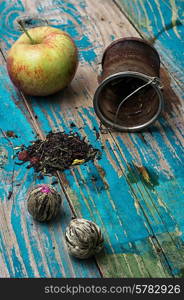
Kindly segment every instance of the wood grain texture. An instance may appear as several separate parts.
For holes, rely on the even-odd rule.
[[[1,66],[0,71],[0,115],[1,121],[0,144],[0,178],[1,182],[0,187],[0,192],[1,196],[0,207],[1,214],[0,221],[0,258],[1,264],[0,273],[0,277],[16,277],[20,278],[25,277],[98,277],[100,276],[94,260],[85,261],[79,262],[69,256],[66,248],[64,235],[66,227],[73,215],[62,191],[58,185],[57,188],[63,199],[64,204],[59,215],[55,221],[47,224],[43,224],[33,221],[32,217],[28,214],[26,201],[27,193],[35,184],[43,183],[52,183],[53,178],[46,178],[40,182],[34,175],[32,171],[20,166],[16,165],[13,156],[18,150],[14,149],[22,144],[28,145],[30,141],[35,139],[35,133],[30,123],[28,114],[23,114],[19,107],[21,98],[14,89],[7,75],[5,67]],[[5,134],[7,130],[13,130],[19,138],[7,138]],[[12,194],[10,200],[8,197],[11,190]]]
[[[158,50],[166,67],[171,73],[179,85],[184,89],[184,81],[183,70],[184,66],[183,57],[184,42],[183,38],[184,32],[184,17],[183,13],[184,9],[184,0],[136,0],[132,1],[120,0],[114,0],[122,9],[125,14],[126,14],[133,24],[145,38],[151,40],[154,44],[154,45]]]
[[[33,116],[37,115],[38,119],[34,121],[38,129],[45,133],[51,130],[64,130],[69,131],[71,122],[76,124],[75,130],[83,136],[87,136],[89,141],[96,147],[102,150],[102,159],[95,163],[91,163],[68,170],[62,176],[62,186],[66,196],[74,208],[77,215],[93,220],[102,228],[105,238],[105,252],[96,258],[103,276],[110,277],[169,277],[182,275],[183,261],[183,230],[182,207],[183,200],[182,175],[183,140],[182,129],[181,99],[175,95],[179,88],[163,69],[162,75],[166,88],[164,92],[167,100],[164,115],[147,131],[140,134],[132,134],[109,132],[102,134],[92,106],[92,98],[97,85],[97,64],[105,47],[114,39],[124,36],[138,36],[138,34],[117,7],[110,1],[96,1],[96,5],[90,1],[49,1],[35,1],[34,5],[28,1],[9,1],[3,2],[5,12],[10,11],[10,15],[2,19],[5,28],[9,27],[8,35],[1,25],[1,42],[4,55],[11,44],[20,34],[17,29],[15,21],[16,17],[30,13],[47,18],[52,25],[66,30],[75,39],[80,51],[80,65],[77,74],[70,87],[54,96],[42,99],[30,98],[25,103],[25,108],[19,99],[21,111],[27,115],[27,107]],[[139,168],[145,168],[150,176],[151,183],[146,182]],[[52,243],[52,236],[48,239]]]

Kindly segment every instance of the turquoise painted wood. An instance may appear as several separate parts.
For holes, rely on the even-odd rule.
[[[5,67],[1,66],[0,71],[0,120],[1,125],[0,140],[0,219],[0,260],[1,264],[0,273],[0,277],[16,277],[20,278],[25,277],[98,277],[100,276],[94,260],[80,262],[70,257],[66,248],[64,236],[66,226],[71,220],[72,214],[67,201],[59,186],[56,187],[62,195],[63,201],[63,207],[60,215],[55,222],[47,224],[41,224],[34,222],[32,218],[28,213],[26,203],[27,192],[36,184],[43,183],[52,183],[53,178],[47,178],[43,181],[36,179],[32,171],[28,171],[25,167],[21,167],[15,164],[16,160],[11,157],[19,150],[13,149],[23,144],[28,145],[30,141],[35,139],[35,133],[29,121],[29,117],[20,110],[19,96],[14,89],[7,75]],[[4,133],[8,130],[12,130],[19,138],[11,138],[7,139]],[[14,192],[9,200],[8,196],[10,191]]]
[[[183,57],[184,53],[184,17],[183,13],[184,9],[184,0],[135,0],[131,1],[123,0],[117,0],[116,2],[120,5],[127,15],[131,20],[134,25],[144,37],[151,40],[159,51],[161,55],[167,69],[169,69],[173,76],[182,87],[184,87],[183,83],[184,81],[183,73],[184,63]]]
[[[145,224],[146,220],[142,211],[138,213],[137,208],[135,204],[136,196],[132,195],[125,178],[120,178],[114,168],[111,164],[111,160],[120,167],[114,155],[114,150],[118,151],[116,144],[113,149],[109,147],[107,142],[107,150],[109,151],[110,157],[105,153],[102,155],[102,159],[95,165],[89,162],[86,166],[81,166],[73,169],[65,171],[65,175],[67,183],[66,192],[71,193],[69,196],[73,202],[77,215],[94,221],[102,228],[105,238],[105,252],[110,256],[115,254],[119,255],[123,253],[131,253],[144,257],[148,252],[155,255],[148,237],[154,233],[148,224]],[[47,132],[51,130],[65,130],[67,133],[70,129],[70,123],[74,120],[68,115],[64,121],[60,115],[56,117],[60,109],[60,105],[52,105],[52,109],[50,109],[50,103],[45,104],[45,101],[38,102],[32,98],[31,101],[33,106],[34,112],[38,116],[41,127]],[[73,130],[84,136],[88,136],[88,140],[96,147],[101,149],[101,142],[96,140],[96,135],[93,127],[89,127],[82,115],[89,119],[92,112],[85,109],[79,113],[82,120],[78,126],[84,128],[81,130]],[[169,276],[167,264],[162,254],[160,260],[166,266],[165,275],[160,270],[156,272],[158,277],[160,272],[163,276]],[[52,125],[46,122],[46,115],[48,112],[52,121]],[[93,125],[98,129],[98,125],[93,116]],[[101,169],[102,178],[99,173],[99,168]],[[155,272],[152,268],[149,272]],[[135,222],[133,227],[132,220]],[[91,180],[96,177],[95,181]],[[159,233],[164,231],[162,229]],[[140,243],[137,241],[143,241]]]
[[[96,1],[96,7],[90,6],[92,1],[56,1],[36,1],[32,8],[27,2],[15,1],[1,1],[1,8],[4,14],[0,21],[1,44],[4,55],[15,39],[20,35],[15,22],[16,18],[23,15],[27,15],[30,9],[32,13],[47,19],[53,25],[69,32],[75,40],[80,51],[80,68],[71,86],[64,91],[54,96],[42,99],[29,98],[27,103],[38,119],[33,122],[44,134],[51,130],[64,130],[69,131],[71,122],[76,124],[75,132],[88,137],[89,142],[102,151],[102,156],[101,160],[68,170],[62,175],[62,186],[68,200],[72,203],[77,215],[93,220],[102,228],[105,238],[105,255],[97,258],[98,265],[104,276],[113,277],[164,277],[181,276],[184,265],[183,238],[183,181],[183,139],[181,105],[175,91],[180,89],[174,81],[169,82],[164,73],[164,81],[169,87],[164,93],[167,98],[165,113],[151,129],[141,134],[124,134],[109,132],[105,135],[101,134],[99,128],[99,123],[94,113],[91,100],[96,86],[97,66],[98,54],[103,51],[104,38],[106,43],[122,34],[122,29],[117,25],[115,20],[123,19],[125,28],[124,35],[128,33],[130,25],[112,2]],[[46,246],[47,256],[51,253],[55,266],[53,271],[49,261],[45,260],[45,264],[54,276],[66,276],[61,271],[58,264],[58,256],[54,256],[53,246],[53,238],[45,225],[43,229],[47,237],[42,243]],[[70,261],[72,267],[78,268],[72,275],[78,277],[99,276],[98,272],[93,263]],[[13,107],[18,106],[20,115],[30,118],[29,114],[19,95],[8,100]],[[146,181],[139,170],[140,165],[148,171],[150,183]],[[3,68],[2,73],[7,82],[5,91],[9,93],[9,89],[15,92],[7,77]],[[53,224],[52,229],[56,237],[57,245],[60,245],[60,237],[57,227]],[[30,251],[36,251],[38,236],[30,245]],[[25,182],[27,187],[33,182],[31,178]],[[107,33],[105,30],[104,19],[109,25]],[[33,138],[26,133],[26,143]],[[68,219],[61,224],[62,231],[65,227]],[[88,30],[92,19],[94,29]],[[116,17],[112,23],[112,15],[114,11]],[[135,36],[135,31],[131,27],[131,34]],[[64,271],[70,263],[66,261]],[[102,20],[97,16],[100,10]],[[21,172],[27,172],[24,165]],[[19,239],[18,245],[24,242]],[[63,257],[59,248],[59,256]],[[99,132],[98,139],[95,131]],[[18,224],[14,220],[14,227]],[[5,260],[6,255],[0,259]],[[6,270],[8,275],[9,265]],[[21,272],[20,277],[25,275]]]

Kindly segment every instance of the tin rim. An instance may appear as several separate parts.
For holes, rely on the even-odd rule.
[[[160,63],[160,57],[155,47],[148,41],[140,38],[134,37],[128,37],[124,38],[121,38],[114,41],[106,48],[103,54],[101,62],[102,66],[103,66],[105,58],[107,51],[115,45],[122,42],[126,41],[130,41],[135,42],[133,41],[139,42],[145,44],[151,48],[152,48],[152,49],[155,53],[159,61],[159,65]]]
[[[93,100],[94,109],[96,114],[103,124],[110,127],[110,129],[116,129],[119,131],[123,131],[134,132],[139,131],[148,127],[157,119],[162,111],[164,103],[163,96],[160,85],[159,86],[159,81],[154,82],[154,81],[150,83],[150,86],[156,91],[159,101],[158,109],[154,116],[148,121],[140,125],[130,126],[125,126],[119,125],[114,123],[104,116],[104,115],[100,109],[99,104],[99,96],[103,88],[110,82],[115,79],[125,77],[133,77],[141,79],[145,82],[149,82],[149,80],[154,79],[154,77],[150,77],[145,75],[145,74],[129,71],[125,72],[121,72],[111,75],[102,81],[102,82],[98,87],[95,93]],[[155,78],[159,80],[159,78],[155,77]]]

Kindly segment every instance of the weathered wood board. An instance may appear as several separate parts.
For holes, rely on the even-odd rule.
[[[94,260],[79,262],[69,256],[66,248],[64,236],[66,226],[70,221],[73,215],[62,191],[58,185],[57,188],[62,195],[63,200],[63,207],[60,214],[56,220],[48,224],[40,224],[32,220],[27,211],[26,199],[28,190],[36,184],[43,183],[43,180],[39,181],[32,171],[14,164],[17,160],[12,159],[14,155],[18,150],[15,149],[23,144],[28,145],[30,141],[35,139],[35,134],[31,125],[30,118],[27,113],[23,114],[20,108],[22,105],[20,97],[16,92],[7,76],[5,67],[1,66],[0,71],[0,117],[1,121],[0,144],[0,176],[1,180],[0,189],[1,194],[0,209],[0,260],[1,264],[0,269],[0,277],[99,277],[100,275]],[[12,130],[17,133],[18,138],[9,138],[5,135],[7,130]],[[53,178],[45,178],[44,183],[53,183]],[[11,198],[8,194],[12,192]]]
[[[154,45],[158,50],[164,62],[166,67],[171,73],[179,85],[181,85],[184,89],[184,77],[183,73],[184,63],[183,57],[184,53],[184,17],[183,13],[184,9],[184,0],[135,0],[131,1],[123,0],[115,0],[116,3],[122,7],[123,12],[126,14],[133,24],[139,31],[141,35],[153,42]]]
[[[65,211],[67,216],[56,224],[52,224],[48,227],[35,224],[30,226],[31,219],[26,215],[25,202],[22,192],[26,193],[27,189],[33,184],[33,174],[24,167],[16,169],[24,174],[23,189],[15,194],[17,200],[14,206],[18,215],[9,231],[13,233],[20,218],[24,218],[22,228],[29,228],[29,237],[23,246],[22,236],[18,238],[18,232],[14,233],[15,237],[13,246],[18,250],[16,257],[11,258],[11,244],[7,254],[2,250],[1,260],[4,267],[0,276],[13,276],[22,277],[26,276],[99,277],[99,272],[106,277],[165,277],[182,276],[184,265],[183,233],[184,225],[182,216],[184,207],[183,183],[183,119],[182,115],[181,90],[174,80],[162,69],[162,76],[165,88],[164,93],[166,101],[165,111],[159,120],[148,130],[142,133],[118,133],[109,131],[105,134],[100,133],[99,122],[94,113],[92,99],[97,83],[98,64],[104,49],[112,40],[124,36],[140,36],[113,1],[91,1],[87,0],[53,1],[1,1],[0,40],[3,56],[6,57],[6,53],[20,33],[16,24],[16,17],[27,15],[38,16],[48,20],[49,24],[67,31],[74,39],[80,51],[80,65],[75,78],[70,86],[62,92],[50,97],[43,98],[29,97],[22,97],[16,93],[5,70],[5,60],[0,74],[1,80],[6,82],[0,89],[2,97],[6,96],[7,102],[16,112],[17,118],[23,118],[26,125],[11,123],[11,129],[4,126],[3,130],[13,129],[21,137],[18,143],[29,143],[33,138],[32,128],[42,138],[49,130],[71,130],[70,123],[75,122],[76,127],[72,129],[81,135],[87,137],[91,144],[102,151],[102,158],[98,161],[74,168],[66,171],[60,175],[61,185],[64,195]],[[81,216],[97,223],[102,229],[105,239],[105,248],[103,253],[96,257],[99,271],[93,261],[89,262],[77,261],[68,257],[63,240],[63,232],[71,215],[69,202],[77,216]],[[16,273],[6,262],[6,257],[14,263],[20,255],[20,250],[22,259],[18,264],[23,273]],[[3,176],[11,182],[12,171],[4,169]],[[8,244],[6,232],[2,240],[5,249]],[[146,181],[141,170],[148,172],[150,182]],[[39,257],[35,258],[34,253],[38,254],[42,258],[43,264],[39,262]],[[57,255],[52,248],[56,242],[57,248]],[[32,270],[25,261],[33,262]],[[2,188],[7,196],[8,191],[4,184]],[[2,114],[6,112],[2,101]],[[24,211],[20,210],[20,205],[24,206]],[[4,232],[4,224],[0,232]],[[55,265],[51,265],[51,261],[55,261]],[[36,229],[31,233],[32,226]],[[10,206],[8,213],[12,212]],[[20,131],[24,133],[22,138]],[[12,151],[9,144],[8,149]]]

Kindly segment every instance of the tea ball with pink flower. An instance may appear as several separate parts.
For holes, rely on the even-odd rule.
[[[45,184],[41,184],[36,186],[29,192],[27,201],[27,205],[28,211],[32,216],[34,219],[40,222],[44,222],[49,221],[54,218],[55,218],[59,211],[62,203],[62,199],[60,195],[52,186]]]

